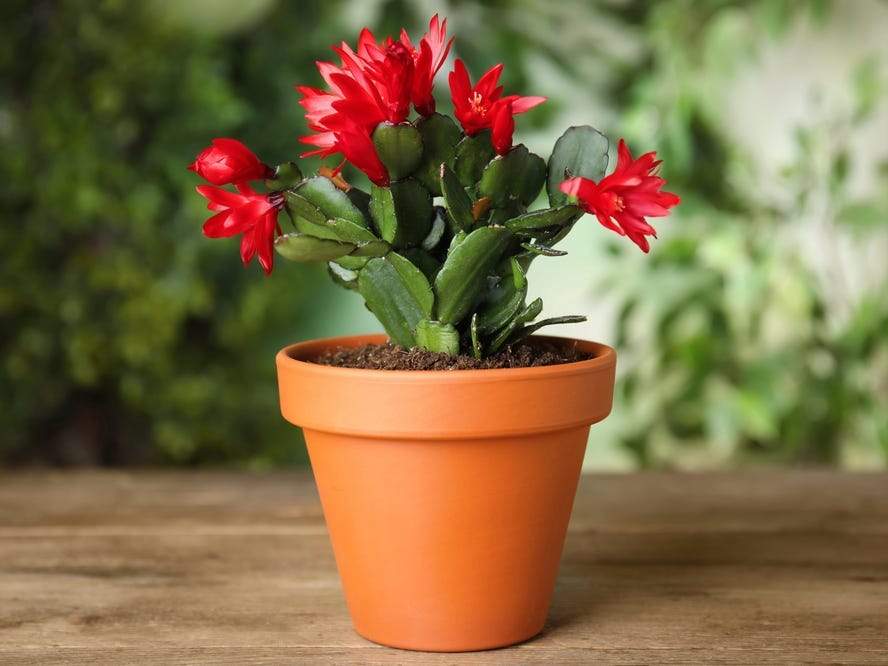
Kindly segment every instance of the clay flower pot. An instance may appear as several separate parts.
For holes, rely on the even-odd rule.
[[[616,352],[598,343],[577,341],[579,348],[594,355],[590,360],[561,365],[518,369],[442,371],[384,371],[321,366],[306,361],[329,349],[384,342],[385,336],[359,336],[314,341],[287,347],[276,356],[283,417],[303,429],[347,603],[357,632],[374,642],[400,648],[430,651],[468,651],[500,647],[529,639],[543,629],[581,469],[590,424],[604,419],[611,410]]]

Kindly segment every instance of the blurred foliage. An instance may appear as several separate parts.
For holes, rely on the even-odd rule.
[[[693,468],[743,464],[841,464],[855,467],[885,464],[888,447],[888,164],[877,165],[872,187],[862,194],[854,174],[861,175],[865,157],[851,150],[852,138],[869,123],[888,86],[887,59],[865,54],[843,89],[829,92],[835,98],[849,97],[847,106],[810,103],[807,116],[796,123],[792,159],[773,169],[737,137],[725,109],[742,63],[754,64],[760,50],[805,22],[822,35],[832,19],[832,4],[818,1],[694,2],[671,1],[629,4],[647,46],[620,95],[626,104],[625,129],[641,145],[657,145],[671,188],[685,199],[677,217],[657,227],[668,231],[650,256],[638,261],[614,244],[603,284],[620,304],[616,345],[627,353],[618,407],[631,415],[622,421],[621,438],[642,465]]]
[[[203,23],[200,30],[167,17],[161,4],[105,0],[30,1],[5,3],[0,11],[0,67],[4,73],[0,101],[0,129],[3,139],[0,167],[4,220],[0,233],[4,256],[0,269],[0,355],[4,380],[0,386],[0,459],[68,464],[173,463],[287,464],[305,458],[290,428],[284,426],[277,409],[273,354],[283,343],[299,339],[299,324],[325,306],[306,298],[323,274],[282,265],[269,279],[240,265],[236,243],[208,243],[199,230],[207,214],[194,190],[196,179],[184,168],[213,136],[238,135],[273,160],[291,156],[301,129],[292,83],[308,76],[314,62],[303,50],[320,48],[311,25],[331,12],[318,3],[302,4],[299,21],[262,21],[248,33],[215,34]]]
[[[294,158],[305,127],[294,84],[321,85],[314,61],[333,57],[328,46],[371,25],[379,37],[405,26],[416,36],[436,10],[448,16],[457,51],[475,76],[497,62],[507,62],[502,84],[521,94],[548,94],[552,100],[521,122],[533,135],[564,127],[561,118],[596,124],[609,135],[660,152],[670,189],[683,197],[682,209],[656,227],[664,232],[649,256],[608,240],[596,272],[619,313],[615,343],[621,351],[621,381],[614,417],[620,439],[641,465],[693,467],[755,462],[854,463],[888,453],[888,283],[882,269],[853,289],[844,286],[849,265],[885,260],[887,168],[863,196],[854,184],[862,166],[846,140],[875,113],[884,113],[885,62],[864,59],[848,83],[855,102],[843,112],[818,113],[797,127],[793,160],[762,184],[753,149],[739,141],[726,121],[725,97],[746,62],[754,61],[763,44],[782,41],[800,21],[834,21],[836,10],[825,0],[613,0],[606,2],[523,0],[427,2],[381,1],[159,0],[9,0],[0,9],[0,187],[2,207],[0,282],[0,462],[282,465],[300,462],[304,453],[278,412],[272,353],[287,342],[303,338],[329,310],[326,274],[280,260],[270,278],[240,265],[236,240],[208,242],[199,232],[207,213],[185,166],[214,136],[236,136],[270,164]]]

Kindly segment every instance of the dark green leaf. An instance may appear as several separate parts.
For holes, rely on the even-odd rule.
[[[287,162],[277,166],[273,177],[265,180],[265,185],[269,190],[280,191],[296,186],[303,178],[302,172],[296,164],[292,162]]]
[[[381,162],[386,166],[391,180],[396,181],[410,176],[419,165],[423,149],[421,135],[414,126],[408,123],[395,124],[384,122],[377,126],[372,135],[373,142]]]
[[[547,191],[551,207],[561,206],[568,203],[570,198],[558,188],[567,177],[579,176],[598,181],[604,176],[608,161],[608,139],[597,130],[589,126],[575,126],[568,129],[557,141],[548,165]]]
[[[415,334],[417,346],[423,349],[455,356],[459,354],[459,335],[457,331],[452,325],[430,320],[421,320],[417,325]]]
[[[456,147],[454,166],[454,171],[464,186],[472,187],[480,180],[483,168],[497,155],[491,143],[491,130],[485,130],[474,136],[463,138]]]
[[[342,218],[335,218],[326,221],[325,226],[334,232],[339,240],[354,243],[362,243],[379,240],[369,229]]]
[[[454,149],[462,137],[462,133],[450,117],[435,113],[429,116],[423,117],[416,121],[416,126],[422,136],[423,150],[421,162],[414,175],[418,179],[436,196],[441,194],[440,173],[440,165],[445,163],[452,168],[455,160]]]
[[[522,247],[535,254],[545,256],[565,256],[568,252],[554,249],[544,245],[526,242],[521,244]]]
[[[312,262],[326,262],[347,255],[355,249],[355,245],[330,239],[318,238],[296,233],[283,235],[277,238],[274,244],[277,251],[284,257],[293,261],[305,263]]]
[[[482,172],[478,190],[479,196],[489,198],[494,207],[502,207],[512,201],[516,201],[526,206],[533,202],[545,182],[546,176],[546,163],[538,156],[529,152],[525,146],[519,145],[504,155],[498,156],[489,162]]]
[[[370,209],[372,217],[381,238],[397,248],[402,248],[420,245],[431,230],[434,211],[430,194],[416,179],[407,179],[393,184],[388,188],[372,186]]]
[[[352,203],[346,193],[336,187],[330,179],[322,176],[317,176],[303,181],[296,189],[296,194],[305,199],[322,213],[324,219],[320,220],[305,217],[311,221],[320,223],[328,219],[343,218],[361,226],[367,226],[367,222],[360,210]]]
[[[479,331],[483,333],[493,333],[507,324],[523,306],[527,293],[527,280],[521,266],[515,258],[510,258],[511,271],[509,275],[503,276],[499,283],[489,291],[485,307],[473,319]]]
[[[449,215],[457,225],[465,231],[469,231],[473,228],[475,221],[472,210],[474,204],[456,175],[446,164],[442,164],[440,171],[440,184]]]
[[[479,292],[485,283],[485,279],[500,261],[504,252],[514,238],[513,234],[503,227],[483,227],[472,232],[460,243],[451,249],[435,281],[435,292],[437,299],[437,314],[440,322],[456,324],[469,313]]]
[[[566,205],[558,207],[531,212],[510,219],[504,222],[504,226],[515,232],[532,231],[565,224],[574,221],[584,214],[581,208],[575,205]]]
[[[433,296],[427,280],[422,272],[405,259],[394,253],[390,253],[385,257],[372,258],[360,272],[358,278],[358,287],[368,306],[383,326],[393,342],[408,348],[414,347],[416,343],[414,332],[418,323],[422,320],[430,318],[433,300]]]

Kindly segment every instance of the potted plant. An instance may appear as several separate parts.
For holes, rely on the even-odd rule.
[[[416,45],[403,33],[380,42],[365,28],[354,50],[345,43],[334,48],[340,64],[318,63],[326,89],[298,86],[312,134],[301,140],[314,148],[302,156],[342,154],[342,165],[306,173],[293,162],[270,167],[235,139],[216,139],[189,167],[210,183],[196,187],[214,213],[202,229],[211,238],[241,235],[241,257],[247,265],[255,255],[267,274],[272,271],[274,252],[296,262],[325,262],[335,283],[360,294],[387,334],[311,341],[284,348],[277,357],[282,414],[302,426],[350,612],[358,632],[375,642],[413,650],[456,651],[492,648],[526,640],[543,629],[590,427],[610,413],[616,356],[610,347],[586,341],[530,336],[545,325],[584,320],[579,315],[538,320],[543,301],[527,301],[527,272],[534,259],[565,254],[555,248],[585,213],[594,214],[602,225],[633,240],[645,253],[654,231],[645,218],[669,214],[679,197],[662,190],[655,152],[634,159],[621,139],[616,168],[607,177],[608,140],[591,126],[571,127],[558,139],[547,161],[513,140],[514,117],[542,103],[545,98],[503,95],[498,64],[473,83],[463,62],[456,59],[448,78],[454,118],[436,111],[434,80],[450,52],[445,23],[435,16]],[[342,175],[346,163],[366,174],[370,188],[355,188]],[[543,187],[548,206],[535,206]],[[265,185],[258,193],[249,182]]]

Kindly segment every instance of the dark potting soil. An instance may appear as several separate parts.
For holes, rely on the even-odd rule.
[[[563,345],[537,340],[517,344],[507,348],[490,357],[479,359],[467,355],[451,356],[446,354],[417,349],[408,350],[390,343],[378,345],[366,345],[352,349],[341,348],[318,357],[314,362],[322,365],[368,369],[397,370],[459,370],[516,368],[563,364],[588,359],[592,356],[579,350],[573,345]]]

